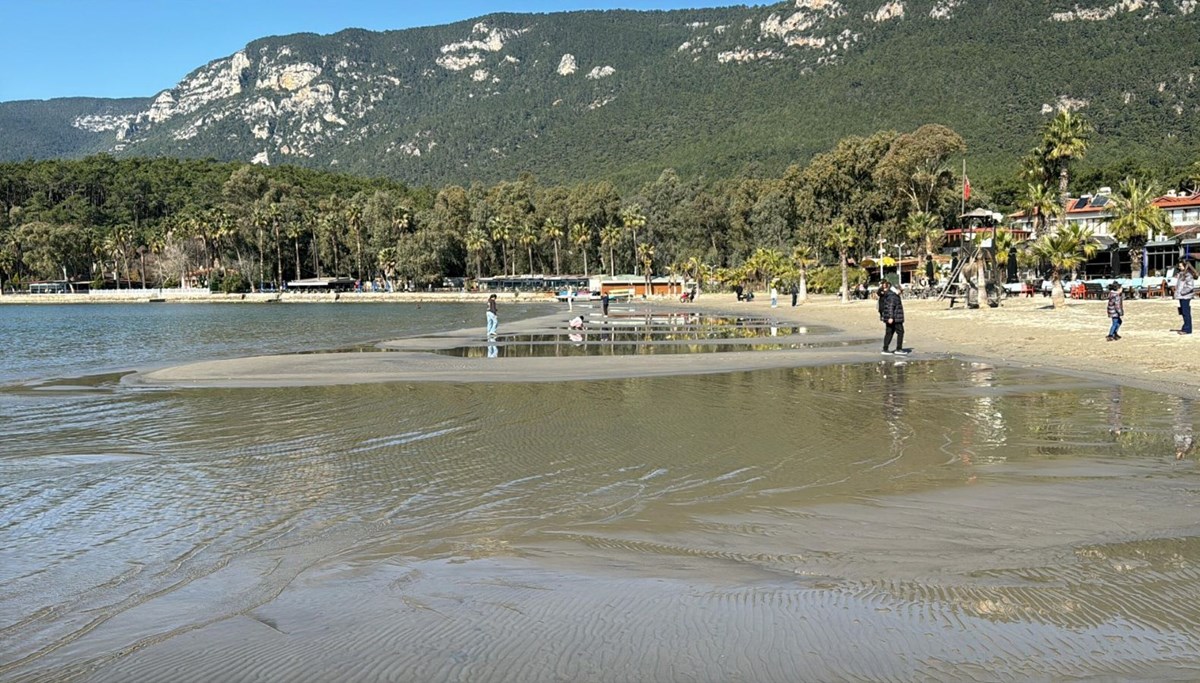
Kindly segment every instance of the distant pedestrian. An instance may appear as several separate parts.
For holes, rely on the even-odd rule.
[[[778,290],[776,286],[772,286],[770,290],[770,304],[772,308],[778,307]]]
[[[604,292],[601,296],[601,300],[602,312],[605,317],[607,317],[609,308],[610,296],[608,292]]]
[[[882,355],[907,355],[908,351],[903,348],[904,333],[904,314],[902,301],[899,295],[892,289],[889,281],[885,280],[881,283],[879,291],[878,309],[881,321],[885,323],[885,335],[883,341]],[[896,339],[896,347],[894,352],[888,349],[894,335]]]
[[[1119,329],[1122,324],[1124,315],[1123,308],[1123,292],[1120,283],[1113,281],[1108,288],[1109,290],[1107,302],[1107,316],[1112,319],[1110,330],[1106,340],[1109,341],[1115,341],[1121,339],[1118,333]]]
[[[497,298],[495,294],[491,294],[488,299],[488,304],[486,316],[487,322],[487,336],[489,340],[496,339],[498,325]]]
[[[1178,310],[1182,320],[1182,325],[1177,334],[1186,335],[1192,333],[1191,302],[1194,296],[1195,277],[1196,273],[1189,262],[1185,260],[1181,260],[1178,265],[1175,289],[1175,297],[1178,302]]]
[[[791,306],[796,307],[798,303],[798,298],[799,290],[797,285],[793,284],[790,291],[791,295]]]
[[[573,287],[568,287],[567,292],[567,300],[569,311],[573,310],[573,303],[575,296],[575,291]]]

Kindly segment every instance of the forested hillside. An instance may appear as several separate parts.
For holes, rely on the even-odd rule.
[[[1056,108],[1069,107],[1087,116],[1097,131],[1086,163],[1093,167],[1144,168],[1164,177],[1193,160],[1200,145],[1200,15],[1193,0],[1081,3],[1074,0],[896,0],[797,0],[765,6],[662,12],[621,11],[494,15],[459,24],[388,32],[350,30],[323,37],[309,34],[264,38],[198,69],[150,102],[116,102],[103,117],[71,118],[69,101],[0,104],[0,155],[7,159],[76,157],[102,149],[124,156],[168,156],[293,164],[392,178],[414,185],[493,183],[529,172],[552,184],[605,179],[630,190],[670,167],[686,178],[758,173],[777,175],[847,137],[941,122],[963,135],[974,176],[988,186],[1014,175],[1017,160],[1035,142],[1033,134]]]

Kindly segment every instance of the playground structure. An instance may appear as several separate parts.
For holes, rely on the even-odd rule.
[[[962,239],[957,249],[956,262],[937,299],[950,298],[952,308],[957,299],[964,298],[968,308],[979,308],[981,291],[989,307],[998,307],[1005,291],[1003,285],[1006,278],[1008,264],[1000,264],[996,257],[994,244],[999,222],[1003,216],[982,209],[977,209],[959,216],[967,227],[956,232]]]

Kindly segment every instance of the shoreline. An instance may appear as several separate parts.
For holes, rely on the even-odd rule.
[[[1005,298],[999,308],[965,309],[961,304],[951,309],[946,300],[905,300],[905,346],[917,350],[910,358],[921,358],[927,352],[1018,367],[1035,368],[1183,396],[1200,396],[1200,335],[1180,335],[1175,332],[1180,323],[1174,299],[1126,300],[1121,340],[1110,343],[1105,340],[1110,321],[1106,314],[1106,300],[1068,300],[1063,309],[1050,309],[1050,298]],[[842,303],[834,297],[820,297],[792,308],[789,300],[781,299],[779,308],[771,309],[768,301],[736,302],[731,295],[721,308],[743,311],[769,312],[785,321],[827,324],[848,332],[874,337],[880,342],[871,348],[878,354],[885,326],[878,320],[874,299]]]
[[[829,326],[834,333],[802,341],[832,342],[833,348],[553,358],[468,359],[429,353],[439,349],[481,343],[482,326],[447,332],[434,338],[398,339],[381,343],[379,349],[398,353],[360,354],[330,354],[324,357],[279,355],[201,362],[133,374],[123,380],[133,384],[182,387],[254,387],[376,383],[407,381],[462,382],[537,382],[714,373],[770,368],[895,360],[878,354],[884,326],[878,320],[873,299],[843,303],[832,295],[819,295],[793,308],[787,296],[773,309],[766,298],[739,303],[731,293],[704,293],[692,305],[657,299],[633,304],[656,311],[771,316],[783,323]],[[1198,396],[1200,385],[1200,337],[1179,335],[1170,330],[1179,323],[1173,299],[1127,300],[1123,339],[1114,343],[1104,341],[1108,325],[1104,301],[1069,301],[1062,309],[1051,309],[1049,298],[1007,298],[998,309],[953,307],[943,300],[905,300],[906,346],[915,350],[908,360],[956,359],[1030,368],[1183,396]],[[488,294],[431,293],[377,294],[364,293],[340,300],[404,303],[431,302],[482,302]],[[500,325],[503,333],[544,332],[566,320],[568,309],[544,294],[548,307],[557,306],[544,316]],[[330,301],[332,295],[294,295],[297,301]],[[597,302],[577,302],[576,313],[599,310]],[[538,301],[536,295],[520,295],[519,302]]]
[[[492,292],[331,292],[327,293],[273,292],[234,294],[215,293],[200,289],[183,290],[177,289],[160,290],[147,289],[143,290],[109,290],[87,293],[23,294],[0,294],[0,305],[46,305],[164,303],[289,303],[293,304],[316,303],[461,303],[484,302]],[[498,296],[498,303],[556,302],[554,295],[549,293],[517,293],[505,292]]]

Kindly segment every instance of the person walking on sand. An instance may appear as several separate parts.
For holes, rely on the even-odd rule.
[[[489,340],[496,339],[498,323],[497,304],[497,298],[495,294],[491,294],[488,299],[488,303],[486,316],[487,324],[487,336]]]
[[[878,307],[881,320],[885,325],[882,354],[887,355],[907,355],[908,351],[903,348],[904,332],[904,314],[902,301],[899,295],[892,289],[889,281],[885,280],[880,285]],[[896,339],[896,347],[894,352],[888,349],[894,335]]]
[[[1115,341],[1121,339],[1118,333],[1120,327],[1123,321],[1123,292],[1120,283],[1113,281],[1108,288],[1109,290],[1107,302],[1107,316],[1112,319],[1110,330],[1106,340],[1109,341]]]
[[[601,296],[601,300],[602,312],[603,316],[607,317],[608,315],[610,299],[610,296],[608,292],[604,292]]]
[[[798,301],[798,297],[799,289],[797,285],[793,284],[790,289],[791,299],[791,306],[796,308]]]
[[[770,304],[772,308],[776,308],[778,305],[778,291],[777,287],[773,285],[770,290]]]
[[[1177,279],[1175,287],[1175,297],[1178,302],[1178,310],[1182,320],[1182,325],[1177,334],[1186,335],[1192,333],[1192,320],[1190,306],[1194,296],[1195,272],[1190,263],[1185,260],[1180,260],[1177,270]]]

